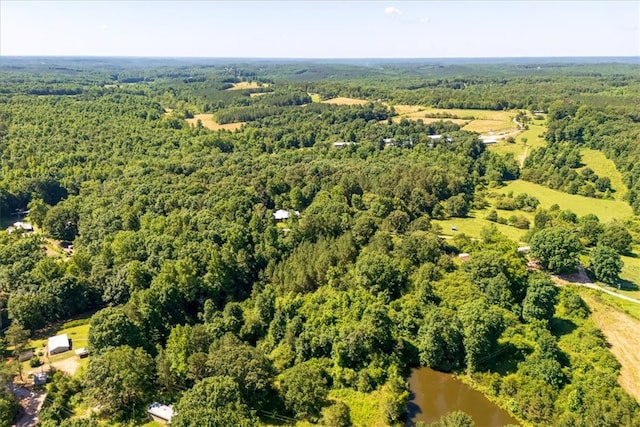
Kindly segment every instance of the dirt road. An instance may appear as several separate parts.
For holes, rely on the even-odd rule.
[[[29,427],[36,426],[38,422],[38,415],[45,399],[46,393],[38,391],[36,392],[24,387],[16,387],[13,388],[13,393],[19,401],[24,410],[24,414],[22,416],[14,426],[19,427]]]

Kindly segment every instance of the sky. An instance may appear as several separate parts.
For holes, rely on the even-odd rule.
[[[640,56],[640,1],[405,1],[152,1],[26,1],[0,0],[0,56],[109,56],[263,58],[401,58],[610,56]]]

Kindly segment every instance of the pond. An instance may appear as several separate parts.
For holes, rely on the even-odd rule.
[[[484,395],[458,380],[450,374],[439,372],[429,368],[420,368],[413,370],[408,382],[411,394],[411,398],[408,409],[411,422],[423,421],[428,423],[436,421],[442,416],[453,411],[460,410],[469,414],[473,419],[477,427],[491,426],[518,425],[520,424],[505,411],[487,399]]]

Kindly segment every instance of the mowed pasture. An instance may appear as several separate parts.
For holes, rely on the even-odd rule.
[[[322,103],[338,105],[364,105],[373,101],[371,101],[360,99],[344,97],[335,97],[337,98],[333,98],[321,101]]]
[[[394,108],[397,114],[393,119],[395,123],[403,119],[414,120],[421,120],[426,123],[441,120],[447,120],[463,126],[464,130],[472,131],[480,133],[494,132],[498,138],[500,132],[510,132],[516,130],[516,126],[512,119],[516,115],[516,111],[504,111],[469,109],[447,109],[426,107],[411,105],[395,105]]]
[[[470,212],[470,216],[463,218],[452,218],[444,220],[432,220],[433,223],[439,225],[442,229],[440,235],[450,238],[463,234],[472,238],[480,238],[483,228],[495,225],[498,231],[509,239],[517,242],[524,243],[521,239],[528,230],[520,229],[504,224],[495,223],[485,219],[488,214],[493,208]],[[514,214],[525,216],[531,220],[531,214],[520,211],[503,211],[499,210],[497,215],[507,218]],[[456,230],[451,229],[455,227]]]
[[[511,153],[519,162],[522,167],[524,161],[531,150],[546,145],[544,134],[547,130],[544,120],[535,120],[529,123],[529,129],[521,131],[515,138],[516,142],[514,143],[510,143],[505,140],[500,140],[495,144],[491,144],[487,146],[490,150],[499,154],[506,154]]]
[[[197,121],[200,120],[203,126],[211,130],[228,130],[233,131],[238,129],[247,122],[237,122],[225,124],[218,124],[214,119],[212,114],[196,114],[193,118],[185,119],[190,125],[195,126],[197,125]]]
[[[628,189],[623,180],[622,175],[617,169],[613,161],[609,159],[601,151],[584,148],[580,150],[582,163],[585,165],[582,169],[589,167],[600,177],[608,177],[611,182],[611,186],[615,191],[612,195],[617,199],[622,200],[627,193]]]
[[[632,208],[625,202],[618,200],[609,200],[590,198],[578,195],[574,195],[559,191],[534,183],[522,180],[514,180],[504,187],[495,191],[506,194],[512,191],[514,195],[525,193],[534,196],[540,201],[541,207],[546,208],[556,204],[563,210],[571,210],[579,216],[583,216],[590,213],[596,214],[601,222],[605,223],[614,219],[621,220],[631,217],[633,214]]]
[[[269,87],[269,85],[265,83],[259,83],[255,81],[248,82],[246,81],[242,81],[244,82],[233,83],[233,87],[226,89],[229,90],[240,90],[251,89],[264,88]]]
[[[591,318],[596,325],[605,335],[610,350],[621,365],[620,375],[617,380],[625,390],[638,401],[640,401],[640,367],[640,341],[637,336],[637,332],[640,328],[640,321],[632,318],[628,315],[617,310],[612,310],[608,307],[611,297],[604,295],[594,295],[590,292],[582,291],[581,295],[591,310]]]

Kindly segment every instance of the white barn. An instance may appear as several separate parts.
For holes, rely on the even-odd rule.
[[[50,355],[58,354],[70,350],[70,342],[66,333],[62,335],[55,336],[49,338],[47,348]]]

